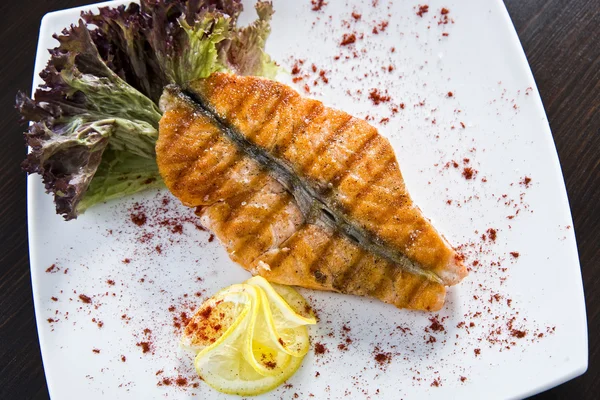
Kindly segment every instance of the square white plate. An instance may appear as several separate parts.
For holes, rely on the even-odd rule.
[[[330,2],[319,11],[312,11],[310,1],[276,1],[268,52],[290,71],[296,63],[302,70],[298,75],[280,75],[287,82],[302,75],[295,87],[335,107],[371,120],[392,143],[413,199],[452,243],[460,247],[473,271],[460,285],[450,288],[446,307],[437,315],[402,310],[368,299],[302,290],[319,312],[320,322],[311,332],[313,343],[323,344],[328,351],[321,355],[311,350],[298,373],[284,386],[263,397],[268,398],[373,398],[511,398],[528,396],[582,374],[587,369],[587,333],[583,292],[574,233],[564,183],[549,127],[530,69],[502,1],[429,1],[429,11],[418,17],[418,1]],[[223,287],[246,279],[249,275],[230,260],[221,246],[193,225],[193,213],[178,204],[166,191],[152,192],[94,207],[76,221],[65,222],[55,214],[51,198],[45,194],[39,176],[28,177],[29,232],[32,280],[39,336],[49,390],[53,399],[228,398],[193,378],[192,356],[178,347],[177,318]],[[51,34],[76,21],[83,7],[47,14],[41,24],[36,65],[38,73],[47,61],[47,49],[56,46]],[[140,228],[131,222],[130,213],[146,212],[147,223]],[[391,98],[377,105],[369,97],[374,88]],[[344,34],[356,34],[356,43],[341,47]],[[252,5],[247,3],[242,22],[252,18]],[[472,180],[465,179],[468,166],[476,172]],[[443,23],[442,7],[448,8],[448,23]],[[489,240],[489,228],[496,229],[496,240]],[[186,385],[173,382],[179,376],[189,380]],[[149,343],[150,351],[143,354],[142,341]],[[92,299],[90,304],[81,301],[82,294]],[[176,222],[185,219],[179,234]],[[323,68],[328,84],[318,75]],[[429,320],[436,317],[443,329]]]

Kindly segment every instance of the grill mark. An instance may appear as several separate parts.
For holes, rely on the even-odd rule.
[[[363,203],[363,195],[366,189],[368,194],[369,186],[374,184],[383,178],[386,171],[390,163],[393,163],[393,158],[389,158],[385,163],[381,169],[370,179],[364,184],[359,189],[356,194],[352,198],[347,205],[343,206],[344,211],[348,213],[352,212],[359,205]],[[386,211],[392,207],[388,204],[383,210]]]
[[[313,273],[313,264],[318,261],[325,260],[325,256],[330,256],[334,257],[336,253],[328,251],[338,242],[336,242],[338,239],[349,240],[336,231],[331,239],[327,243],[327,244],[316,260],[309,266],[309,270]],[[352,257],[355,259],[351,261],[350,265],[341,271],[341,276],[344,276],[348,271],[356,262],[362,258],[365,251],[356,244],[352,243],[359,248],[358,257]],[[335,277],[332,271],[329,270],[331,279],[331,286],[334,287],[336,281],[340,275],[340,271],[337,271]]]
[[[251,240],[250,235],[255,234],[258,236],[262,236],[262,234],[266,229],[270,229],[275,219],[278,215],[280,211],[284,210],[290,203],[293,199],[291,197],[287,197],[284,201],[277,202],[277,207],[272,206],[272,210],[262,218],[263,223],[256,224],[248,233],[247,237],[236,246],[235,251],[240,253],[239,249],[248,248],[251,246],[246,246],[247,242]],[[240,252],[243,254],[243,251]],[[279,243],[277,246],[279,247]]]
[[[183,184],[182,181],[190,179],[189,174],[200,162],[204,160],[202,157],[199,157],[191,163],[190,163],[184,168],[180,170],[175,179],[175,188]],[[208,148],[216,143],[220,138],[220,136],[216,134],[213,134],[205,146],[201,148],[201,151],[204,151]],[[191,189],[190,192],[192,195],[196,195],[199,193],[203,193],[207,191],[205,189],[198,191]],[[215,185],[215,181],[213,180],[210,186],[212,187]],[[237,162],[236,157],[233,158],[234,163]],[[236,154],[240,151],[236,150]],[[191,186],[192,188],[195,186]]]
[[[416,299],[417,300],[420,293],[425,291],[428,285],[429,285],[429,281],[423,280],[419,285],[415,285],[415,287],[407,297],[408,301],[407,302],[407,306],[410,307],[414,307],[415,303]]]
[[[176,95],[200,113],[211,120],[216,127],[231,141],[249,156],[270,170],[277,179],[294,197],[305,218],[309,221],[318,220],[326,225],[337,229],[350,238],[356,238],[361,247],[374,254],[390,261],[394,264],[415,274],[423,276],[430,280],[441,283],[441,278],[437,275],[410,259],[398,249],[389,245],[385,241],[363,227],[354,223],[346,214],[340,211],[338,206],[326,198],[322,198],[307,179],[299,176],[291,171],[289,166],[268,152],[263,148],[248,141],[243,134],[230,126],[217,114],[210,111],[210,107],[205,105],[206,100],[200,94],[187,92],[183,93],[177,86],[169,85],[165,90]],[[320,103],[314,102],[309,115],[314,119],[325,107]],[[303,124],[294,127],[294,133]]]
[[[376,184],[384,178],[385,178],[389,165],[393,163],[393,158],[387,160],[384,165],[366,184],[362,185],[356,193],[349,205],[345,208],[349,212],[355,209],[360,205],[364,204],[366,195],[372,191],[371,187]],[[393,207],[397,207],[397,204],[386,204],[382,212],[386,211]]]
[[[175,182],[174,186],[177,188],[184,183],[181,182],[187,178],[190,171],[195,168],[201,159],[202,158],[198,158],[191,162],[183,168],[177,172],[173,180]],[[211,146],[219,140],[219,134],[213,133],[203,145],[199,150],[203,150],[210,146]]]
[[[313,273],[316,269],[314,269],[314,265],[319,261],[323,260],[323,258],[327,252],[334,244],[338,236],[337,232],[336,232],[331,236],[327,242],[319,252],[319,253],[315,259],[310,262],[307,266],[309,272]],[[332,278],[331,274],[330,277]]]
[[[315,159],[321,154],[328,150],[335,141],[338,136],[348,128],[349,122],[353,120],[353,116],[348,116],[348,118],[344,121],[330,133],[330,135],[323,140],[316,149],[313,150],[311,155],[298,167],[298,172],[305,173],[307,168],[309,164],[312,164]]]
[[[222,158],[216,163],[218,164],[213,165],[203,172],[206,175],[213,176],[216,178],[211,181],[213,182],[211,186],[216,186],[218,187],[222,185],[222,182],[226,181],[227,179],[224,173],[228,170],[233,168],[244,159],[244,155],[240,154],[239,150],[235,149],[235,151],[229,158],[225,158],[226,161],[224,164],[221,164],[224,158]]]
[[[354,260],[347,266],[342,274],[338,275],[337,279],[333,283],[333,287],[338,291],[344,293],[347,291],[348,285],[351,277],[355,271],[357,267],[364,259],[364,258],[368,256],[367,252],[361,249],[358,257]]]
[[[288,150],[291,145],[295,144],[296,140],[297,140],[298,132],[303,130],[318,116],[322,113],[325,108],[323,105],[317,102],[311,102],[311,106],[308,112],[305,113],[305,117],[301,119],[301,123],[297,125],[292,125],[292,130],[284,139],[281,145],[277,142],[274,147],[274,152],[278,155],[284,154]],[[301,101],[297,101],[296,104],[300,103],[301,105]]]
[[[241,197],[252,196],[260,191],[268,184],[268,180],[261,185],[254,185],[265,179],[265,174],[258,174],[249,184],[243,191],[237,192],[233,195],[222,201],[223,202],[228,202],[231,206],[233,203],[236,210],[239,208],[239,204],[245,200],[237,200]],[[232,218],[236,218],[231,215],[227,219],[222,222],[222,226],[225,228]],[[223,179],[221,183],[227,183],[230,179]],[[225,186],[223,184],[215,190],[220,190]],[[230,214],[234,214],[233,212]]]
[[[236,200],[233,206],[236,209],[232,213],[230,217],[224,222],[228,224],[233,222],[234,219],[239,217],[243,210],[240,203],[245,202],[250,203],[254,197],[257,195],[270,183],[268,179],[269,178],[267,174],[262,174],[258,176],[257,182],[260,178],[260,180],[266,179],[263,184],[244,193],[234,196],[237,197],[243,196],[244,199]]]
[[[339,175],[334,175],[331,180],[331,181],[335,188],[337,188],[339,183],[341,183],[346,176],[352,171],[352,166],[363,158],[363,153],[365,153],[373,144],[378,135],[375,131],[371,136],[369,136],[365,142],[361,146],[360,150],[354,152],[351,156],[346,162],[344,168]]]
[[[186,109],[185,114],[182,118],[177,118],[178,121],[183,121],[174,129],[175,135],[173,135],[178,137],[183,135],[189,128],[193,121],[190,114]],[[167,145],[163,147],[164,153],[169,154],[171,153],[171,149],[177,144],[177,140],[170,140]]]
[[[224,79],[220,80],[212,80],[208,81],[212,91],[209,92],[209,97],[213,102],[215,96],[224,91],[225,91],[228,86],[235,86],[235,82],[230,79]],[[228,109],[229,111],[238,109],[240,105],[246,98],[246,96],[233,96],[233,99],[229,98],[223,103],[228,104],[232,104],[232,100],[234,99],[238,101]]]
[[[288,252],[284,252],[280,249],[287,248],[292,249],[295,245],[301,238],[300,234],[303,230],[306,225],[305,223],[300,225],[294,233],[287,239],[280,244],[277,250],[279,250],[268,264],[272,270],[273,270],[279,267],[284,257],[287,257]],[[255,265],[256,261],[261,259],[264,255],[270,251],[269,249],[262,254],[257,257],[250,265]]]
[[[261,117],[261,123],[259,123],[257,127],[252,131],[248,132],[247,136],[249,140],[254,139],[257,135],[263,131],[264,127],[278,116],[281,115],[276,111],[282,103],[288,100],[291,96],[285,93],[279,95],[277,99],[266,113],[267,117],[263,119]]]
[[[257,102],[256,101],[261,99],[261,96],[257,90],[251,90],[254,88],[249,88],[251,89],[238,96],[241,100],[237,102],[235,106],[231,107],[227,112],[235,116],[241,115],[252,114],[252,113],[243,112],[247,109],[251,109],[253,104]],[[238,119],[238,124],[245,122]],[[215,107],[212,107],[212,111],[216,113]],[[211,100],[207,99],[210,104]]]
[[[377,297],[377,293],[383,288],[387,281],[388,280],[392,280],[392,282],[394,282],[392,278],[396,278],[395,277],[392,270],[393,266],[390,269],[390,265],[386,265],[383,269],[383,272],[380,278],[375,284],[373,288],[368,291],[369,295],[375,297]],[[396,299],[396,296],[393,297]],[[391,271],[391,275],[390,277],[390,273]]]
[[[346,275],[345,273],[345,282],[346,288],[352,284],[358,283],[359,288],[365,285],[360,285],[361,280],[360,277],[362,275],[361,272],[365,267],[365,265],[357,264],[355,268],[351,270],[350,269]],[[383,268],[385,270],[388,265],[387,265],[387,261],[375,256],[373,260],[373,264],[376,265],[381,262],[386,263],[382,266],[378,265],[378,268],[374,269],[379,269]],[[371,295],[371,289],[369,288],[364,288],[364,295]],[[385,277],[385,274],[382,274],[378,282]],[[373,269],[372,267],[368,270]]]

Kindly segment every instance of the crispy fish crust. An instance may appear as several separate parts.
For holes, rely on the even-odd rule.
[[[374,297],[401,308],[437,310],[443,306],[446,285],[457,284],[467,273],[457,254],[412,202],[407,191],[391,146],[371,125],[344,112],[325,107],[321,102],[303,98],[288,86],[266,79],[217,73],[208,78],[192,82],[187,90],[194,99],[177,95],[176,91],[167,89],[160,100],[164,115],[160,122],[157,156],[159,169],[167,186],[185,205],[196,207],[204,225],[213,231],[226,247],[232,259],[248,270],[274,282],[322,290]],[[357,228],[357,232],[366,232],[380,248],[389,248],[407,258],[426,274],[414,273],[380,251],[375,250],[334,225],[310,218],[284,180],[261,159],[225,134],[228,129],[235,131],[248,143],[269,154],[301,181],[315,189],[317,196]]]

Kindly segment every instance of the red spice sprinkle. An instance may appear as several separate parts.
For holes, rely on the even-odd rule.
[[[497,231],[495,229],[491,228],[490,227],[487,231],[489,239],[494,242],[496,240],[497,236]]]
[[[210,243],[214,241],[215,237],[214,234],[210,234],[209,239],[208,237],[208,242]]]
[[[177,385],[178,386],[183,387],[181,386],[186,386],[188,383],[188,379],[180,376],[176,378],[175,382]]]
[[[172,382],[170,378],[163,378],[162,383],[162,385],[169,386],[170,386]]]
[[[510,252],[510,255],[515,258],[518,258],[520,256],[519,252]]]
[[[121,357],[121,361],[124,362],[126,362],[126,356],[122,355]]]
[[[132,222],[138,226],[142,226],[146,223],[147,219],[145,213],[141,212],[137,213],[131,213],[130,217],[131,217]]]
[[[207,307],[199,312],[199,314],[202,318],[207,319],[209,318],[213,310],[214,309],[210,306]]]
[[[84,294],[80,294],[79,297],[79,298],[83,303],[90,304],[92,301],[92,299],[88,296]]]
[[[476,174],[476,172],[473,168],[469,167],[465,167],[467,168],[464,168],[462,174],[465,179],[469,180],[473,179]]]
[[[115,281],[113,280],[109,280],[111,279],[107,280],[107,284],[113,286],[111,285],[115,285]]]
[[[356,42],[356,36],[353,32],[352,34],[344,34],[341,42],[340,43],[341,46],[346,46],[352,44]]]
[[[521,182],[518,182],[522,185],[523,185],[528,188],[530,184],[532,178],[525,176]]]
[[[429,6],[427,5],[419,5],[419,8],[416,14],[417,15],[420,17],[424,17],[422,16],[429,11]]]
[[[378,26],[373,27],[372,32],[373,34],[377,34],[381,31],[383,33],[389,24],[389,22],[387,21],[382,21],[382,22],[377,25]]]
[[[151,347],[149,342],[139,342],[135,345],[142,348],[142,351],[144,354],[150,352]]]
[[[352,12],[352,17],[356,20],[360,20],[362,15],[356,12]]]
[[[429,327],[432,331],[437,332],[445,331],[445,329],[443,325],[441,324],[437,318],[438,317],[432,316],[434,317],[430,317],[429,320],[431,323],[431,325]]]
[[[375,105],[379,105],[381,103],[388,102],[392,99],[389,95],[385,95],[381,93],[378,89],[374,88],[369,93],[369,98]]]
[[[449,36],[449,33],[445,32],[444,33],[443,31],[442,36],[447,37]]]
[[[48,318],[47,321],[49,323],[53,323],[57,321],[52,318]]]
[[[391,354],[389,353],[377,353],[374,358],[376,362],[377,362],[381,365],[383,365],[389,363],[391,360]]]
[[[474,353],[476,356],[480,355],[481,351],[481,349],[477,348],[478,349],[474,349]]]
[[[100,353],[100,349],[93,349],[93,351],[92,349],[93,353],[98,354]]]
[[[466,377],[462,376],[460,377],[460,381],[464,383],[467,379]]]
[[[51,300],[56,302],[57,300],[58,302],[58,298],[55,297],[51,297]]]
[[[441,386],[441,383],[439,379],[435,379],[431,384],[430,386],[433,387],[437,387]]]
[[[311,10],[314,11],[321,11],[324,6],[328,4],[328,3],[323,0],[311,0],[312,7]]]
[[[321,355],[329,351],[328,350],[322,343],[316,343],[315,346],[314,351],[316,355]]]
[[[122,262],[125,264],[128,264],[132,261],[128,258],[125,258]]]
[[[513,329],[512,331],[511,329],[511,336],[518,338],[522,338],[526,336],[527,332],[525,331]]]
[[[447,97],[453,97],[453,93],[454,92],[450,91],[447,93]]]
[[[59,268],[55,265],[57,264],[52,264],[51,266],[47,268],[45,272],[48,273],[53,273],[58,272]]]
[[[441,10],[441,14],[444,15],[448,14],[450,11],[446,8],[442,8]]]
[[[460,124],[463,129],[467,127],[466,126],[463,122],[460,122]]]

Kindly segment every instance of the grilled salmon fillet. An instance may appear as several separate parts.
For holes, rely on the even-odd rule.
[[[284,84],[262,78],[216,73],[208,78],[191,82],[188,87],[167,86],[159,103],[163,112],[156,149],[159,170],[169,190],[187,206],[196,207],[203,225],[212,230],[225,246],[232,259],[254,274],[258,274],[273,282],[377,298],[398,307],[434,311],[443,306],[447,286],[458,283],[467,272],[456,252],[414,205],[407,191],[391,145],[369,124],[344,112],[326,107],[319,101],[304,98]]]

